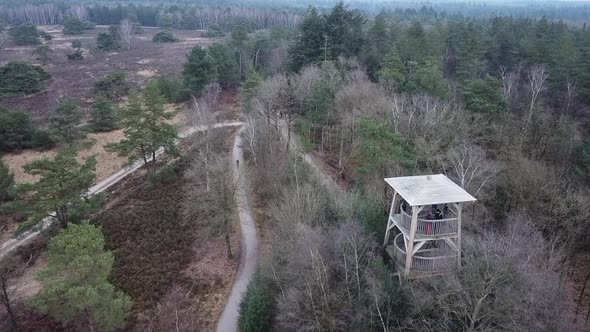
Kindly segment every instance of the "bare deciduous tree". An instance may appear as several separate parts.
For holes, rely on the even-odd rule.
[[[195,134],[194,147],[202,156],[204,163],[206,183],[206,191],[210,191],[209,163],[211,159],[211,147],[214,136],[215,114],[213,110],[218,101],[221,88],[217,83],[212,83],[205,86],[204,91],[200,98],[192,97],[192,109],[187,109],[187,118],[193,127],[197,127],[200,131]]]
[[[444,162],[447,166],[447,171],[452,179],[456,179],[460,186],[473,195],[477,197],[485,186],[489,184],[496,174],[497,170],[495,163],[487,159],[485,151],[481,148],[463,141],[462,143],[448,151]]]
[[[211,175],[211,189],[209,193],[216,218],[221,226],[221,231],[224,237],[226,243],[228,258],[232,259],[233,255],[230,239],[233,227],[233,222],[236,209],[236,196],[238,188],[238,184],[234,178],[229,158],[217,156],[213,161],[210,169]]]
[[[268,127],[270,126],[272,121],[276,122],[277,111],[282,107],[281,98],[281,90],[286,89],[289,83],[286,76],[282,74],[278,74],[262,82],[260,86],[258,87],[256,92],[255,103],[259,112],[266,118]]]
[[[394,319],[388,313],[385,299],[395,294],[387,293],[376,269],[378,258],[375,241],[364,234],[360,225],[353,221],[344,222],[333,228],[326,228],[304,224],[289,225],[290,234],[289,239],[283,238],[280,254],[288,255],[282,258],[286,263],[275,274],[285,295],[278,298],[277,327],[288,330],[352,330],[375,329],[387,330]],[[369,300],[365,306],[361,299]],[[308,271],[304,275],[299,271]]]
[[[545,65],[536,65],[532,67],[527,75],[528,82],[528,86],[530,90],[531,94],[531,99],[529,108],[527,116],[527,122],[531,122],[532,120],[534,109],[542,92],[546,89],[545,83],[548,77]]]
[[[135,24],[130,19],[124,18],[120,23],[120,27],[121,35],[127,46],[127,49],[130,49],[131,47],[132,40],[135,34]]]
[[[258,127],[258,123],[255,117],[249,116],[247,119],[247,124],[245,128],[245,132],[244,136],[246,143],[245,149],[252,157],[255,167],[258,167],[257,155],[256,146],[257,136],[259,132]]]
[[[439,279],[430,279],[414,285],[414,299],[417,306],[418,318],[408,322],[412,328],[419,329],[478,331],[500,330],[507,331],[539,330],[559,330],[576,331],[578,327],[572,323],[570,315],[573,304],[561,286],[559,268],[563,262],[564,255],[543,239],[542,235],[531,227],[532,220],[521,214],[513,214],[508,221],[508,229],[506,233],[489,231],[480,236],[465,236],[463,244],[463,268],[455,274]]]
[[[517,97],[519,80],[520,80],[520,74],[521,66],[519,65],[515,71],[510,72],[504,67],[500,67],[500,75],[502,83],[503,89],[503,94],[506,101],[508,105],[512,105],[512,101]]]

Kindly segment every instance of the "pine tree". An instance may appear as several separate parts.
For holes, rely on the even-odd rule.
[[[430,48],[426,39],[426,33],[421,23],[415,20],[408,29],[405,34],[404,38],[400,41],[401,45],[398,45],[398,49],[401,53],[401,57],[403,62],[411,61],[420,62],[424,60],[427,55]]]
[[[389,87],[400,87],[404,85],[406,80],[405,67],[402,62],[399,56],[397,49],[394,44],[390,50],[385,56],[383,64],[381,69],[378,73],[379,80],[385,85]]]
[[[363,27],[365,23],[365,19],[356,11],[348,10],[342,1],[333,8],[329,15],[324,17],[325,27],[326,41],[330,55],[329,59],[335,59],[341,56],[348,57],[357,56],[364,45],[363,32]]]
[[[227,46],[221,43],[217,43],[212,45],[207,49],[207,53],[211,56],[214,61],[218,80],[221,85],[225,87],[231,86],[239,82],[239,70],[237,61],[231,49]]]
[[[250,112],[252,108],[251,101],[254,95],[256,90],[262,82],[262,78],[258,72],[253,69],[252,68],[248,74],[246,81],[243,84],[241,90],[242,97],[244,102],[244,105],[246,112]]]
[[[67,97],[60,100],[59,106],[54,115],[50,119],[50,128],[53,134],[62,142],[72,146],[75,140],[81,138],[83,135],[83,129],[79,126],[82,119],[83,115],[79,110],[79,106],[78,101]]]
[[[97,49],[105,51],[112,51],[117,50],[121,48],[121,37],[119,29],[117,26],[111,25],[108,33],[104,32],[99,33],[97,37]]]
[[[217,77],[215,60],[209,55],[207,51],[199,46],[195,46],[191,51],[187,58],[187,62],[184,64],[183,75],[186,86],[190,89],[192,94],[199,95],[202,91],[202,90],[209,82],[214,81]]]
[[[475,79],[466,81],[463,92],[466,106],[467,109],[473,112],[493,114],[491,113],[499,113],[504,111],[508,108],[501,92],[501,83],[496,79],[488,75],[485,79]]]
[[[67,148],[59,151],[53,160],[45,158],[34,161],[24,166],[25,173],[40,177],[37,182],[23,184],[19,188],[22,199],[28,203],[27,207],[35,220],[41,220],[49,214],[57,219],[61,227],[66,227],[69,222],[80,221],[75,219],[86,213],[94,202],[88,198],[80,199],[85,196],[95,179],[96,160],[93,156],[86,159],[82,165],[77,160],[77,151],[71,148]]]
[[[132,162],[139,158],[143,160],[146,165],[150,166],[149,171],[154,172],[156,163],[156,153],[160,148],[164,148],[170,152],[175,151],[175,141],[178,135],[176,127],[166,122],[173,118],[176,113],[167,111],[164,106],[164,98],[161,93],[156,82],[150,82],[145,89],[143,95],[135,95],[130,97],[128,105],[121,109],[121,122],[124,129],[125,137],[121,142],[107,146],[107,149],[118,153],[118,155],[126,157]]]
[[[91,115],[91,118],[89,122],[90,128],[95,132],[104,132],[113,130],[119,128],[119,118],[117,110],[115,106],[108,97],[101,94],[96,96],[95,101]]]
[[[388,30],[384,12],[380,12],[375,18],[375,20],[372,26],[369,30],[367,36],[368,45],[364,49],[363,61],[367,67],[367,71],[370,76],[374,78],[378,77],[377,71],[380,70],[380,64],[382,63],[385,56],[388,52],[390,48],[390,44],[388,39]]]
[[[37,275],[43,286],[41,293],[34,298],[33,305],[42,312],[50,314],[65,324],[82,314],[87,321],[90,331],[100,330],[111,331],[123,327],[132,307],[132,301],[130,297],[121,291],[117,290],[108,280],[113,268],[114,258],[112,252],[104,250],[105,240],[100,228],[86,223],[78,225],[72,224],[49,242],[47,268]]]
[[[311,7],[307,12],[303,20],[298,29],[298,33],[293,44],[289,49],[289,66],[292,71],[299,71],[304,65],[312,63],[318,63],[327,57],[325,45],[324,27],[324,23],[323,19],[315,8]]]
[[[441,64],[435,59],[429,58],[419,65],[416,71],[415,76],[412,80],[413,85],[417,88],[418,91],[427,93],[436,97],[445,98],[448,93],[448,85],[444,77]]]

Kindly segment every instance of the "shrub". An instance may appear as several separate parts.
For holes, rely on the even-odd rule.
[[[190,96],[189,92],[184,86],[182,81],[174,77],[159,77],[157,80],[157,84],[159,89],[168,102],[172,102],[176,103],[186,101]]]
[[[53,146],[53,141],[47,138],[48,134],[46,131],[36,128],[32,123],[28,114],[18,111],[11,111],[6,109],[0,108],[0,151],[6,151],[4,152],[36,147],[49,147]]]
[[[72,48],[78,49],[82,47],[82,43],[81,40],[73,40],[71,43]]]
[[[99,94],[96,98],[91,114],[91,118],[89,123],[91,131],[97,132],[101,132],[110,131],[119,128],[119,118],[115,106],[109,98],[103,94]]]
[[[76,17],[70,16],[69,16],[64,19],[63,26],[63,34],[66,35],[75,35],[82,34],[85,28],[85,25],[83,21]]]
[[[49,62],[50,58],[50,53],[52,52],[51,48],[47,45],[40,45],[33,51],[33,55],[35,55],[35,59],[43,63]]]
[[[10,171],[8,167],[3,163],[0,158],[0,203],[10,200],[13,197],[15,188],[14,179],[14,175]]]
[[[171,30],[162,30],[155,34],[152,40],[156,43],[170,43],[175,42],[178,40],[177,39],[173,34]]]
[[[28,115],[22,112],[14,111],[8,111],[10,110],[0,108],[0,150],[5,151],[11,151],[29,147],[31,141],[34,128]]]
[[[26,95],[40,91],[43,87],[43,83],[50,78],[50,75],[41,67],[25,61],[15,61],[7,63],[6,65],[0,67],[0,95]]]
[[[35,148],[44,149],[48,149],[53,148],[56,144],[55,140],[47,130],[37,128],[33,133],[31,139],[31,147]]]
[[[76,49],[74,52],[70,53],[67,54],[67,58],[70,60],[77,61],[83,60],[84,59],[82,51],[80,49]]]
[[[219,37],[223,37],[225,34],[220,26],[216,24],[211,24],[213,25],[210,25],[208,30],[206,34],[206,37],[212,38]]]
[[[97,49],[104,51],[112,51],[117,50],[121,48],[121,38],[119,30],[117,26],[109,26],[109,32],[102,32],[98,34],[97,39]]]
[[[103,94],[112,100],[117,100],[122,97],[127,95],[131,88],[129,84],[126,80],[127,76],[125,72],[115,72],[107,75],[95,83],[94,88],[96,94]]]
[[[16,44],[21,45],[31,45],[40,44],[41,42],[39,38],[42,34],[35,25],[31,24],[20,24],[22,25],[12,26],[8,32],[9,36],[13,39]]]
[[[271,288],[270,290],[271,281],[264,278],[259,271],[258,271],[251,280],[244,296],[240,304],[238,325],[241,332],[251,332],[268,331],[270,328],[270,322],[273,315],[274,303]]]

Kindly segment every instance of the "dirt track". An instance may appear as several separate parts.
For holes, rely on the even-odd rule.
[[[217,329],[218,332],[232,332],[238,330],[239,306],[240,302],[255,271],[257,266],[258,256],[258,248],[259,244],[256,232],[256,226],[248,196],[248,182],[245,176],[245,162],[243,156],[241,133],[244,130],[240,130],[236,136],[232,153],[233,159],[238,162],[232,162],[233,165],[234,177],[238,183],[238,190],[236,199],[239,211],[240,226],[241,232],[241,241],[240,262],[235,280],[228,301],[218,322]]]

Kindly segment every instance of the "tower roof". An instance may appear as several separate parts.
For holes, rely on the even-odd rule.
[[[476,199],[459,186],[442,174],[428,175],[403,177],[385,178],[385,181],[403,198],[412,206],[418,206],[438,204],[454,203],[469,202],[476,201]]]

